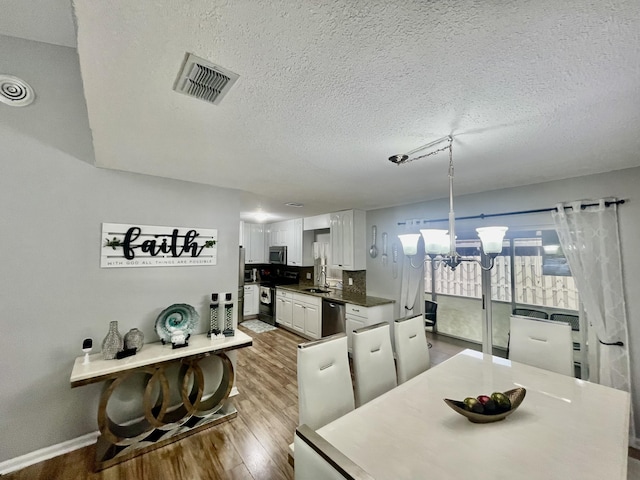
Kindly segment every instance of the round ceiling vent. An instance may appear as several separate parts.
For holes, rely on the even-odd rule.
[[[35,100],[35,93],[31,86],[24,81],[16,77],[8,75],[0,75],[0,102],[13,106],[22,107],[29,105]]]

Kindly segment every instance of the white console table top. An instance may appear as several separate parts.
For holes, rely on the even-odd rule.
[[[160,342],[145,344],[141,350],[134,355],[122,359],[104,360],[101,352],[90,355],[88,364],[83,364],[84,356],[76,357],[70,378],[70,382],[72,387],[100,381],[106,376],[128,370],[203,353],[216,353],[252,345],[252,337],[236,329],[235,336],[212,340],[205,334],[191,335],[187,347],[173,349],[171,344],[164,345]]]

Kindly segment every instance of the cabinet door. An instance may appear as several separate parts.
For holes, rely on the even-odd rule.
[[[276,299],[276,322],[283,325],[292,328],[292,303],[290,298],[282,296],[278,296]]]
[[[265,263],[264,231],[264,224],[251,224],[250,233],[250,238],[249,242],[250,246],[248,250],[250,261],[245,263]]]
[[[319,339],[321,335],[321,319],[320,308],[314,305],[308,304],[305,307],[305,334],[310,337],[314,339]]]
[[[341,220],[342,216],[341,212],[330,214],[330,242],[332,266],[341,266],[343,262],[343,257],[342,252],[343,248],[342,229]]]
[[[287,265],[302,266],[302,254],[303,232],[303,218],[292,220],[291,225],[291,231],[288,233],[291,241],[288,246],[287,259]]]
[[[244,286],[244,300],[243,315],[246,316],[253,315],[256,314],[252,312],[252,306],[254,302],[254,292],[251,286]]]
[[[341,218],[342,252],[342,267],[348,269],[353,268],[354,262],[354,214],[352,210],[346,212],[342,212]]]
[[[292,328],[300,333],[304,333],[305,329],[305,307],[301,302],[293,301],[293,309]]]
[[[353,331],[365,326],[365,318],[360,318],[347,316],[346,319],[345,326],[347,335],[348,349],[349,353],[352,353],[352,343]]]

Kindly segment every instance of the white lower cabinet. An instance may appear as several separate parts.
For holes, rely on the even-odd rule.
[[[308,295],[293,293],[293,329],[307,337],[313,339],[319,339],[321,334],[321,323],[322,319],[321,314],[321,298]]]
[[[243,316],[247,316],[258,315],[259,311],[259,290],[258,285],[244,285],[244,305]]]
[[[276,291],[276,322],[281,325],[289,328],[303,336],[312,339],[316,339],[320,338],[322,317],[321,312],[321,298],[310,295],[300,294],[277,288]]]
[[[289,328],[293,328],[293,304],[292,302],[293,296],[292,292],[276,289],[276,310],[275,314],[277,323]]]
[[[376,306],[370,307],[365,307],[353,304],[346,304],[346,319],[345,326],[347,335],[348,349],[350,354],[352,351],[352,331],[382,322],[386,322],[390,324],[391,342],[393,346],[393,303]]]

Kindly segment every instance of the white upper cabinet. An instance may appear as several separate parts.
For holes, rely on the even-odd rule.
[[[366,269],[366,215],[364,211],[354,210],[348,210],[330,214],[330,237],[332,266],[341,268],[347,270],[362,270]]]
[[[243,238],[242,242],[245,249],[245,264],[250,264],[265,263],[265,226],[262,224],[256,224],[244,222],[243,231]]]
[[[313,236],[312,232],[307,232],[303,231],[304,219],[302,218],[295,219],[278,222],[269,225],[266,230],[266,234],[269,246],[287,246],[287,265],[298,266],[313,265],[312,250],[312,246]]]
[[[299,218],[291,221],[291,233],[288,237],[292,240],[288,246],[287,257],[287,265],[303,266],[303,218]]]

